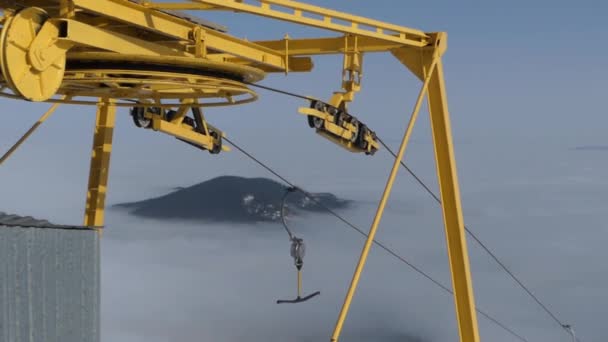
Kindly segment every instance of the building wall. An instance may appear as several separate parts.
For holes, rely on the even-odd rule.
[[[30,228],[0,226],[0,342],[99,342],[100,338],[100,266],[99,237],[96,231],[84,229]]]

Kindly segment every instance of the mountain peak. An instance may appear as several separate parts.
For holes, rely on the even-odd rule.
[[[265,178],[249,178],[227,175],[211,179],[188,187],[180,188],[168,194],[158,197],[135,202],[118,204],[114,207],[126,209],[131,214],[141,217],[161,219],[248,223],[266,221],[278,221],[280,217],[280,210],[283,196],[287,190],[285,186],[273,180]],[[333,209],[340,209],[348,206],[351,201],[340,199],[331,193],[318,193],[312,194],[312,200],[300,192],[295,192],[289,195],[286,203],[287,211],[296,208],[303,211],[316,212],[325,210],[317,204]]]

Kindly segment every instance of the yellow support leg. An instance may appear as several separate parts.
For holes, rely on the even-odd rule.
[[[472,283],[461,202],[449,115],[443,73],[442,63],[439,61],[431,78],[428,92],[430,118],[436,159],[436,164],[440,190],[449,259],[451,270],[453,291],[461,342],[479,342],[478,327]]]
[[[96,123],[92,151],[88,188],[84,224],[86,226],[97,227],[101,228],[104,224],[104,216],[105,202],[109,172],[112,143],[115,120],[116,108],[113,100],[103,99],[98,107],[96,118]]]
[[[48,111],[43,114],[35,124],[31,126],[29,130],[8,150],[5,154],[0,157],[0,165],[6,161],[39,127],[41,125],[54,113],[60,104],[61,103],[57,103],[52,105]],[[67,97],[63,97],[62,100],[66,98]]]
[[[385,188],[363,249],[340,313],[333,333],[331,339],[332,342],[338,341],[340,335],[353,298],[359,283],[360,277],[364,268],[378,228],[391,192],[392,188],[400,167],[400,164],[403,158],[423,101],[427,90],[427,87],[433,73],[434,63],[432,63],[429,69],[429,75],[425,79],[419,94],[409,122],[393,165]]]
[[[441,60],[439,60],[429,82],[428,99],[435,153],[437,173],[439,182],[448,253],[451,270],[453,292],[460,338],[460,342],[479,342],[479,337],[476,311],[463,218],[450,122]],[[398,49],[392,51],[394,56],[420,79],[424,79],[430,72],[432,61],[443,55],[447,48],[447,33],[435,33],[430,34],[434,47],[419,51],[407,47]]]

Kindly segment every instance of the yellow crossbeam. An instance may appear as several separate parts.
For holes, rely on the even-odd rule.
[[[139,4],[124,0],[73,0],[76,7],[83,10],[95,13],[119,21],[143,28],[174,38],[185,41],[192,41],[193,30],[200,26],[190,21]],[[202,37],[207,49],[227,53],[251,61],[283,70],[287,68],[285,56],[269,48],[211,29],[204,30]]]
[[[282,53],[286,53],[290,56],[306,56],[345,53],[347,36],[340,37],[303,39],[288,39],[288,48],[287,50],[285,40],[257,41],[255,43]],[[400,43],[390,42],[376,38],[364,37],[358,37],[357,42],[357,50],[362,53],[373,52],[383,52],[402,47]]]
[[[147,56],[184,57],[193,56],[185,52],[116,32],[106,30],[69,19],[49,19],[38,34],[29,49],[28,56],[33,66],[38,70],[45,70],[55,61],[76,45],[91,47],[123,54]]]
[[[196,132],[190,129],[184,128],[181,124],[177,124],[165,121],[161,119],[156,119],[156,117],[153,121],[153,129],[179,138],[205,148],[205,149],[212,150],[214,146],[214,141],[213,137]],[[228,146],[222,146],[222,151],[228,151],[230,150]]]
[[[190,3],[171,4],[165,3],[151,3],[147,6],[154,8],[200,10],[221,9],[238,11],[310,26],[365,37],[375,38],[404,45],[421,47],[427,45],[427,34],[422,31],[371,19],[294,1],[286,0],[261,0],[255,4],[248,4],[240,0],[190,0]]]

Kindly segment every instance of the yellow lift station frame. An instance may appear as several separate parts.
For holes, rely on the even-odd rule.
[[[443,32],[426,32],[289,0],[197,0],[166,2],[147,0],[0,0],[2,31],[0,38],[0,64],[3,76],[0,95],[12,98],[59,103],[97,105],[97,111],[85,212],[85,225],[102,228],[103,224],[114,127],[117,107],[147,106],[156,108],[154,123],[150,128],[169,134],[203,148],[217,142],[222,133],[213,137],[203,136],[208,125],[199,113],[197,125],[175,124],[168,130],[164,109],[177,108],[177,120],[182,122],[186,107],[197,108],[245,103],[258,98],[248,86],[263,79],[267,73],[309,72],[313,69],[312,56],[334,54],[344,55],[342,90],[334,95],[333,99],[339,98],[343,110],[360,89],[364,53],[389,52],[422,81],[422,86],[409,122],[332,335],[331,341],[338,341],[345,321],[423,101],[427,98],[433,139],[460,342],[479,342],[476,312],[444,78],[442,59],[447,47],[447,34]],[[278,40],[252,41],[229,35],[223,27],[177,13],[178,10],[205,11],[231,11],[250,14],[327,30],[338,35],[294,40],[287,35]],[[55,104],[26,135],[31,134],[56,108]],[[223,99],[218,102],[208,102],[209,99]],[[354,136],[345,132],[342,138]],[[144,122],[150,117],[139,117]]]

